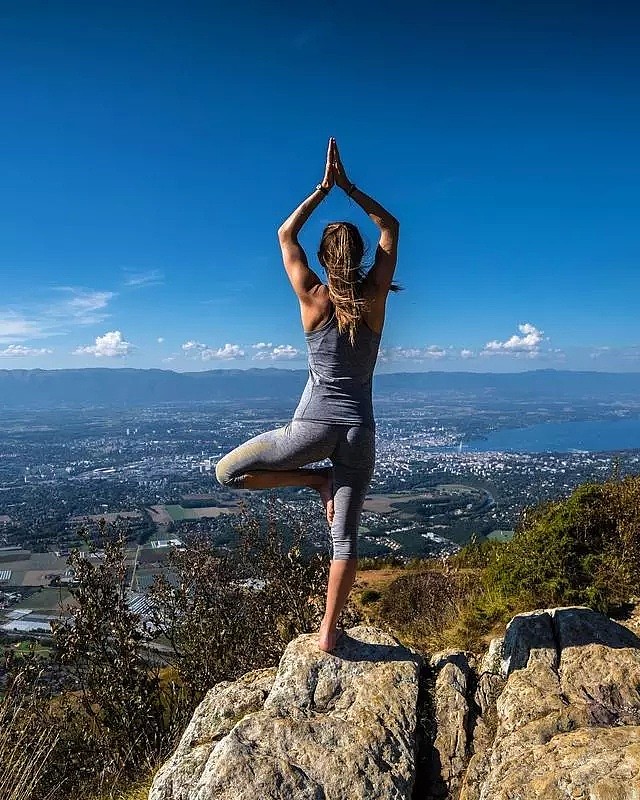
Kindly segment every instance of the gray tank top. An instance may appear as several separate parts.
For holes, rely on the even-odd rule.
[[[372,377],[378,353],[381,335],[373,331],[362,321],[358,327],[354,344],[350,343],[348,333],[339,333],[335,310],[327,323],[320,328],[305,334],[308,349],[309,375],[306,386],[294,414],[293,419],[338,424],[375,426],[372,402]]]

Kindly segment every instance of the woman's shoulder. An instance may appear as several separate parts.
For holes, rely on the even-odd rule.
[[[328,287],[324,284],[320,284],[313,293],[311,301],[301,306],[301,311],[303,328],[305,333],[310,333],[323,327],[334,317],[334,307],[329,297]]]

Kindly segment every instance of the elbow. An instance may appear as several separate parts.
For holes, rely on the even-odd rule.
[[[384,225],[381,229],[381,233],[384,234],[392,240],[397,242],[399,235],[400,222],[396,218],[392,217],[390,219],[386,220]]]
[[[393,235],[397,237],[399,233],[400,225],[399,221],[394,217],[392,217],[389,222],[388,229]]]
[[[285,223],[279,227],[277,234],[278,234],[278,239],[281,243],[290,241],[294,238],[292,231],[289,226]]]

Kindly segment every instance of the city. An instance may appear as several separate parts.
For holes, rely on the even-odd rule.
[[[282,519],[285,537],[288,519],[304,520],[305,544],[311,552],[329,553],[329,533],[318,497],[307,490],[290,489],[268,492],[233,492],[220,486],[215,479],[215,463],[226,452],[252,435],[287,422],[286,404],[275,400],[244,408],[226,403],[183,403],[133,409],[94,408],[4,413],[0,434],[0,603],[5,608],[0,627],[5,634],[46,634],[74,579],[66,558],[74,547],[93,559],[101,527],[122,532],[129,544],[132,602],[139,602],[158,574],[165,574],[167,554],[199,537],[222,549],[234,548],[243,513],[260,518],[271,513]],[[516,427],[524,412],[530,419],[564,420],[583,419],[609,421],[615,416],[634,416],[638,409],[631,402],[623,408],[589,403],[527,404],[511,405],[470,398],[457,404],[407,395],[378,401],[376,472],[364,507],[359,535],[359,556],[399,559],[447,556],[472,538],[508,538],[524,507],[568,494],[579,483],[640,472],[640,451],[606,452],[496,452],[473,449],[473,444],[493,430]]]

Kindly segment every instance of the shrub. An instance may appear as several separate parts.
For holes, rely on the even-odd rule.
[[[381,599],[382,595],[380,591],[373,589],[368,588],[361,592],[360,597],[360,602],[364,605],[370,604],[376,602]]]
[[[544,504],[525,513],[513,539],[491,552],[485,575],[485,586],[499,592],[503,598],[532,606],[574,604],[586,604],[605,612],[628,599],[636,591],[640,575],[640,477],[629,477],[621,481],[612,481],[602,484],[586,484],[575,490],[569,498]]]
[[[426,650],[436,649],[453,643],[458,646],[468,644],[458,641],[458,634],[451,636],[447,632],[461,620],[464,609],[479,590],[477,579],[472,575],[448,568],[440,569],[434,567],[425,571],[400,576],[389,585],[384,592],[380,608],[381,618],[418,646]]]
[[[52,796],[68,798],[123,798],[126,787],[149,776],[167,756],[203,694],[216,682],[234,678],[251,668],[275,664],[291,637],[316,629],[323,612],[328,558],[302,556],[303,517],[289,522],[270,512],[264,521],[244,516],[239,520],[238,547],[233,553],[220,551],[204,540],[193,542],[188,550],[174,554],[170,577],[160,581],[147,598],[148,607],[138,614],[131,609],[125,539],[116,528],[100,527],[93,542],[94,557],[88,558],[75,551],[68,560],[75,578],[70,616],[55,624],[50,658],[45,661],[34,653],[12,661],[5,679],[6,694],[0,706],[0,797],[15,800],[43,800]],[[292,544],[284,544],[283,527],[293,536]]]
[[[191,540],[185,550],[176,552],[171,556],[172,580],[158,579],[150,594],[154,612],[154,623],[170,643],[176,668],[195,703],[213,684],[221,680],[233,680],[248,670],[277,663],[287,643],[301,633],[307,633],[318,627],[323,613],[327,576],[328,559],[315,555],[308,559],[302,555],[300,527],[293,531],[293,541],[286,546],[275,515],[271,513],[262,521],[246,515],[240,520],[238,547],[233,553],[222,554],[205,541]]]

